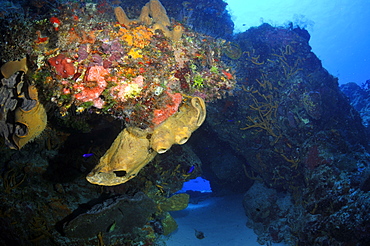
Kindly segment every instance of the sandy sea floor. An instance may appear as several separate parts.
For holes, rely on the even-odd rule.
[[[168,237],[166,242],[168,246],[214,246],[218,245],[223,246],[257,246],[261,245],[257,241],[257,235],[249,228],[245,225],[248,219],[245,214],[242,204],[242,195],[232,195],[234,196],[212,197],[200,201],[196,204],[190,204],[186,209],[181,211],[171,212],[172,215],[178,223],[178,229]],[[204,233],[205,238],[199,240],[195,235],[195,229]],[[284,245],[282,244],[273,244],[276,245]]]

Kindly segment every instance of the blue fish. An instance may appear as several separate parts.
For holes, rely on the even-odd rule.
[[[93,153],[86,153],[88,154],[83,154],[82,157],[86,158],[90,157],[94,155]]]
[[[195,166],[191,166],[187,172],[189,174],[193,172],[195,168]]]

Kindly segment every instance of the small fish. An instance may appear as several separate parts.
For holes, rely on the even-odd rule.
[[[86,153],[88,154],[83,154],[82,157],[86,158],[90,157],[94,155],[93,153]]]
[[[193,229],[195,230],[195,234],[196,238],[200,239],[204,239],[205,237],[204,233],[200,231]]]
[[[116,221],[115,221],[108,227],[107,231],[108,233],[113,232],[116,226]]]
[[[195,166],[191,166],[191,168],[190,166],[187,172],[189,174],[193,172],[195,168]]]

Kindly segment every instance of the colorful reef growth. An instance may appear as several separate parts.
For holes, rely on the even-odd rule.
[[[51,39],[44,49],[39,46],[34,55],[47,58],[38,60],[37,67],[39,68],[34,74],[36,82],[43,94],[45,102],[54,102],[59,109],[60,115],[65,116],[72,114],[86,112],[98,114],[105,114],[124,121],[127,127],[145,130],[150,134],[170,117],[175,114],[184,102],[193,98],[208,102],[222,98],[226,93],[234,88],[235,80],[230,69],[221,62],[221,58],[224,41],[196,33],[181,23],[171,22],[163,5],[157,0],[151,0],[143,7],[139,16],[134,19],[129,19],[122,7],[115,7],[114,12],[117,22],[94,22],[88,25],[79,19],[67,14],[58,18],[58,24],[53,17],[53,25],[58,27],[55,33],[57,38],[54,42],[59,48],[52,50],[48,49],[52,44]],[[121,167],[116,167],[113,171],[130,172],[123,163]],[[110,180],[102,181],[101,176],[96,184],[118,184]],[[146,162],[139,164],[140,168],[152,159],[148,158]],[[128,175],[124,180],[128,181],[132,177]],[[49,74],[46,81],[44,74]]]
[[[6,20],[12,16],[0,12],[0,19],[9,29],[0,44],[7,52],[2,55],[0,94],[1,130],[4,145],[19,152],[4,152],[1,156],[8,163],[3,167],[2,183],[9,202],[0,207],[0,216],[12,225],[14,214],[8,205],[23,194],[44,193],[36,200],[30,195],[23,196],[22,221],[11,226],[28,243],[47,245],[52,242],[62,245],[109,245],[147,245],[151,245],[162,234],[169,235],[178,225],[168,212],[186,208],[189,198],[187,194],[168,196],[180,190],[183,183],[201,174],[200,162],[192,151],[182,146],[206,119],[206,104],[225,97],[234,89],[236,82],[233,69],[221,62],[226,41],[193,31],[185,22],[178,22],[169,17],[166,10],[159,0],[150,0],[146,5],[133,7],[126,2],[110,1],[31,1],[23,7],[35,10],[35,19],[15,18],[18,26]],[[40,156],[32,149],[36,156],[22,155],[36,146],[49,161],[36,161]],[[82,135],[95,139],[76,147],[72,139]],[[79,209],[78,205],[90,200],[91,210]],[[156,157],[165,152],[171,154],[161,162]],[[104,131],[97,141],[95,133],[89,134],[97,129]],[[104,195],[95,201],[102,194],[91,183],[101,185]],[[129,224],[126,213],[134,216],[129,220],[137,222]],[[13,153],[18,157],[15,162],[9,160]],[[130,180],[128,187],[116,186]],[[11,48],[23,44],[23,49],[15,50]],[[87,180],[74,178],[82,175],[87,176]],[[48,192],[41,190],[52,183]],[[178,4],[171,4],[172,11],[179,11],[173,8]],[[12,36],[19,36],[20,44]],[[66,180],[75,181],[64,186]],[[95,221],[96,227],[91,227],[91,221]]]
[[[37,30],[38,38],[35,42],[31,57],[36,57],[35,65],[38,69],[32,72],[32,78],[38,89],[43,102],[50,108],[57,108],[60,118],[72,117],[76,114],[103,114],[122,121],[127,127],[143,130],[150,134],[170,117],[176,114],[183,104],[195,98],[200,101],[210,102],[223,97],[234,88],[236,82],[231,70],[220,61],[225,41],[197,33],[181,23],[171,22],[163,5],[157,0],[152,0],[142,7],[140,15],[130,20],[122,7],[116,7],[109,10],[115,13],[116,22],[101,22],[93,21],[86,25],[85,21],[88,17],[76,10],[71,12],[67,10],[62,14],[51,18],[47,24],[53,24],[53,36],[46,42],[40,42],[41,30]],[[113,184],[107,179],[105,184]],[[102,181],[97,183],[104,185]]]
[[[50,50],[51,42],[43,49],[39,48],[35,55],[46,57],[47,61],[39,59],[38,65],[39,69],[34,75],[38,79],[37,83],[42,90],[48,90],[45,101],[57,103],[62,115],[72,114],[71,105],[78,114],[85,111],[108,114],[125,121],[127,125],[143,128],[153,128],[172,114],[176,112],[178,105],[172,110],[167,110],[168,106],[178,104],[179,95],[198,96],[208,102],[221,98],[229,91],[234,88],[235,80],[231,74],[230,69],[220,62],[224,42],[194,32],[182,24],[170,21],[162,4],[158,1],[151,1],[143,7],[139,16],[134,19],[129,19],[121,7],[115,7],[114,12],[118,23],[112,22],[86,24],[81,20],[83,16],[77,21],[71,21],[72,16],[64,16],[58,17],[62,23],[56,33],[58,49]],[[46,72],[50,73],[51,80],[45,83],[45,77],[40,75]]]

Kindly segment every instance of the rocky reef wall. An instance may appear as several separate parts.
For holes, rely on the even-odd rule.
[[[248,191],[244,201],[246,213],[253,221],[250,225],[259,235],[259,241],[264,244],[268,241],[279,242],[283,241],[289,245],[317,245],[322,244],[339,245],[351,242],[368,243],[368,233],[363,234],[364,228],[368,228],[368,213],[370,209],[368,199],[369,165],[368,140],[358,112],[350,105],[348,100],[339,89],[337,79],[327,72],[309,46],[310,36],[306,30],[290,27],[274,27],[264,24],[236,35],[230,44],[230,51],[225,53],[225,58],[234,68],[239,85],[227,99],[217,102],[209,107],[207,124],[218,136],[242,156],[245,179],[255,181],[255,185],[274,190],[269,197],[262,198],[260,188],[258,192]],[[282,205],[281,197],[285,197],[286,205]],[[280,212],[268,214],[273,210]],[[298,220],[293,218],[299,215]]]

